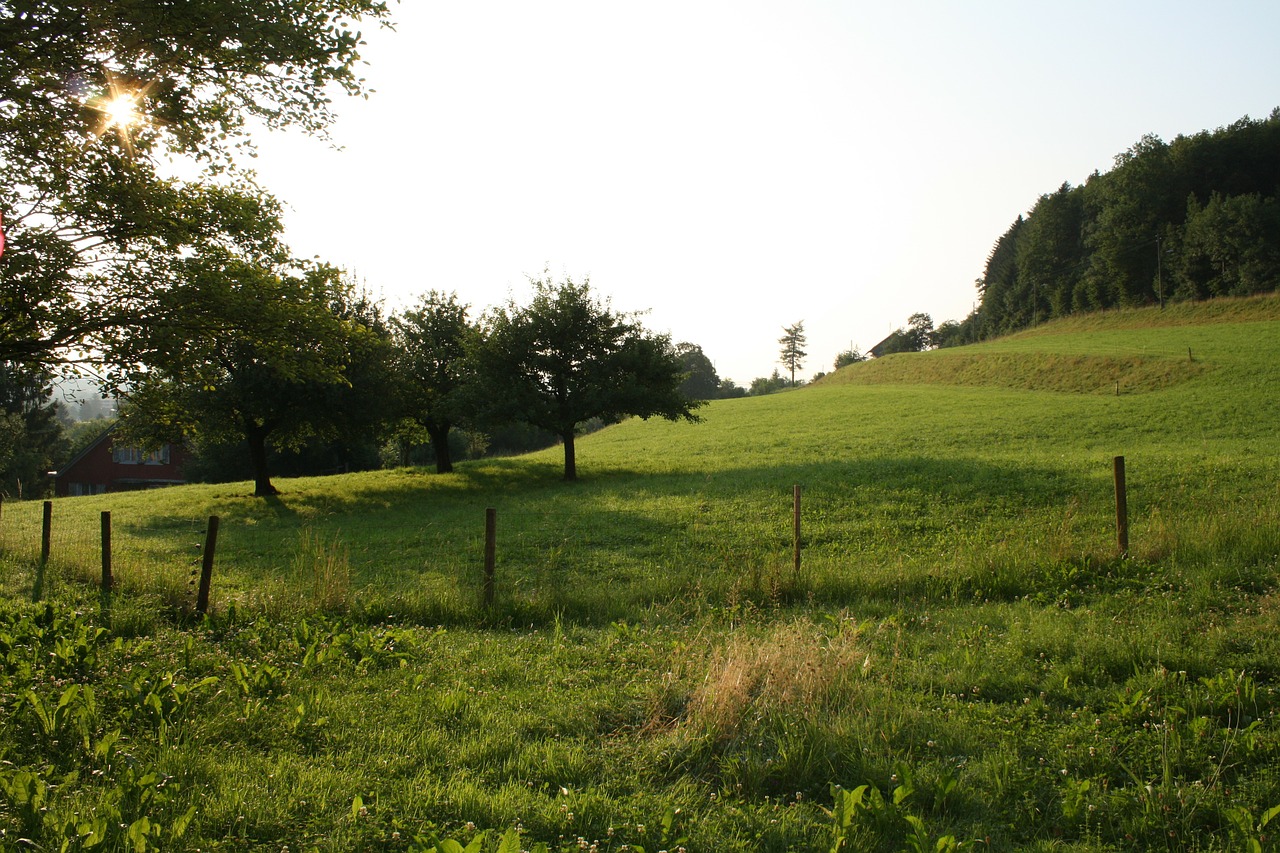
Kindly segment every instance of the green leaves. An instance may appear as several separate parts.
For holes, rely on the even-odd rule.
[[[668,337],[649,333],[629,315],[615,312],[607,300],[597,299],[587,282],[577,283],[568,278],[558,284],[547,278],[532,281],[535,295],[526,307],[511,302],[487,315],[473,358],[477,375],[475,403],[482,417],[492,421],[517,420],[559,435],[565,447],[565,480],[577,479],[573,437],[579,425],[595,417],[611,424],[629,416],[697,420],[694,411],[701,403],[686,398],[679,390],[686,373]]]
[[[0,200],[9,239],[0,271],[0,357],[50,365],[93,338],[148,318],[142,303],[194,246],[233,242],[254,257],[279,257],[277,206],[254,188],[251,172],[226,181],[236,155],[251,143],[244,129],[250,115],[273,127],[292,125],[321,136],[332,119],[331,87],[358,96],[365,88],[354,72],[361,40],[353,28],[360,20],[386,21],[390,13],[384,0],[273,0],[265,5],[219,0],[198,5],[34,0],[0,4]],[[172,181],[158,171],[167,154],[190,155],[219,185]],[[142,120],[129,126],[109,126],[103,106],[117,94],[137,102]],[[240,203],[252,195],[266,203],[255,206]]]
[[[1229,127],[1178,137],[1169,143],[1149,134],[1117,158],[1112,171],[1091,175],[1083,185],[1062,184],[1057,191],[1041,196],[1025,219],[1019,217],[993,248],[979,285],[981,304],[966,321],[970,340],[1013,331],[1052,317],[1107,308],[1166,303],[1170,299],[1201,299],[1223,295],[1243,295],[1273,290],[1280,261],[1276,247],[1280,221],[1276,200],[1276,151],[1280,141],[1280,113],[1265,120],[1242,119]]]

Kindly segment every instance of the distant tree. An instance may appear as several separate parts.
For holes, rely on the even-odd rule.
[[[953,347],[973,342],[966,337],[970,332],[972,325],[951,320],[947,320],[933,331],[932,339],[935,347],[940,348]]]
[[[793,385],[775,369],[770,377],[758,377],[753,380],[747,392],[749,396],[760,396],[775,393]]]
[[[1090,179],[1085,185],[1083,203],[1085,210],[1096,211],[1084,229],[1084,249],[1088,264],[1082,273],[1083,288],[1097,308],[1140,305],[1156,302],[1157,255],[1156,241],[1165,223],[1179,221],[1184,214],[1187,194],[1168,144],[1152,134],[1146,134],[1129,150],[1115,157],[1115,166],[1110,172]]]
[[[1189,198],[1186,221],[1178,242],[1178,254],[1170,277],[1176,282],[1175,291],[1180,298],[1202,298],[1225,295],[1238,296],[1273,290],[1280,279],[1280,204],[1274,198],[1264,199],[1258,194],[1225,197],[1214,193],[1202,207],[1193,196]]]
[[[1020,282],[1017,263],[1019,238],[1025,225],[1025,219],[1020,215],[997,241],[988,256],[983,276],[976,283],[982,308],[983,334],[1000,334],[1017,327],[1019,313],[1027,308],[1019,293]]]
[[[914,313],[908,319],[907,334],[913,351],[925,351],[933,346],[933,321],[930,315],[926,313]]]
[[[834,368],[837,370],[848,365],[865,361],[867,357],[859,351],[855,346],[849,349],[838,353],[834,362]]]
[[[554,283],[549,276],[530,280],[535,292],[528,306],[511,302],[490,312],[482,322],[483,333],[474,351],[478,393],[472,399],[488,419],[521,421],[557,434],[564,446],[564,480],[577,479],[575,437],[581,425],[595,418],[610,424],[628,416],[697,420],[694,410],[701,404],[680,393],[684,369],[668,337],[647,332],[631,315],[616,312],[607,301],[594,296],[587,281]]]
[[[720,382],[716,397],[719,399],[731,399],[744,397],[748,393],[746,389],[738,385],[730,378],[724,378]]]
[[[805,337],[803,321],[799,321],[792,325],[784,327],[784,336],[778,340],[782,347],[779,359],[781,364],[789,370],[791,383],[794,387],[796,371],[803,367],[803,362],[807,354],[803,349],[807,342]]]
[[[466,363],[467,348],[473,329],[467,317],[469,306],[458,302],[456,293],[447,294],[433,290],[421,296],[416,305],[393,318],[398,355],[397,362],[403,417],[426,430],[433,449],[438,474],[453,471],[449,438],[450,430],[462,420],[464,407],[460,394],[467,374]]]
[[[681,384],[680,390],[688,399],[701,400],[709,400],[717,397],[720,386],[720,380],[712,362],[705,354],[700,346],[686,342],[676,344],[675,351],[687,375]]]
[[[1083,250],[1085,188],[1063,183],[1055,193],[1042,196],[1030,213],[1018,237],[1017,254],[1017,312],[1019,326],[1031,324],[1037,321],[1065,315],[1090,301],[1089,291],[1080,282],[1085,266]]]

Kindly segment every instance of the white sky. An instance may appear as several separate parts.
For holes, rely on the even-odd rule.
[[[399,308],[429,289],[456,291],[475,311],[528,295],[527,275],[585,278],[619,310],[647,310],[646,326],[701,345],[722,376],[744,385],[776,368],[782,326],[802,319],[809,340],[805,376],[825,369],[850,344],[865,350],[920,310],[939,323],[967,315],[989,250],[1015,217],[1066,180],[1078,185],[1149,132],[1166,139],[1224,126],[1246,115],[1264,119],[1280,101],[1280,2],[1124,2],[915,2],[844,0],[650,0],[644,3],[555,0],[405,0],[393,9],[397,30],[366,32],[370,99],[340,101],[333,136],[341,151],[295,133],[260,138],[260,181],[289,206],[286,236],[296,253],[344,266]]]

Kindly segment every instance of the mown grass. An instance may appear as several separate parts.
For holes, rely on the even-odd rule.
[[[1280,488],[1277,484],[1280,299],[1260,299],[1079,318],[980,346],[856,364],[805,390],[711,404],[701,425],[630,421],[580,440],[581,483],[560,483],[557,452],[463,464],[453,476],[406,470],[282,482],[278,500],[251,499],[247,483],[57,501],[45,606],[31,604],[39,505],[6,504],[1,521],[5,716],[0,721],[0,831],[53,848],[137,847],[126,831],[150,820],[145,849],[431,849],[439,838],[518,828],[524,846],[715,850],[946,849],[949,842],[987,849],[1269,849],[1276,824],[1261,825],[1280,800],[1275,712],[1280,662]],[[194,620],[189,582],[208,514],[222,517],[212,616]],[[93,589],[100,510],[113,511],[119,589],[106,608]],[[498,509],[498,599],[490,610],[479,604],[485,507]],[[1132,549],[1116,553],[1111,458],[1127,457]],[[791,485],[803,486],[803,563],[792,567]],[[118,828],[94,836],[89,814],[110,814]]]

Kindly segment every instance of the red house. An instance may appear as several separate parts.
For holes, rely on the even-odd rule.
[[[56,496],[75,496],[154,488],[185,483],[182,468],[186,461],[186,455],[181,445],[165,445],[151,451],[114,442],[114,425],[103,433],[59,471],[53,473]]]

